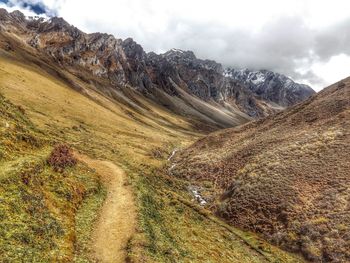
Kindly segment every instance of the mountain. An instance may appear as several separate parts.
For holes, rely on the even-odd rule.
[[[160,54],[155,57],[162,65],[157,65],[151,54],[145,54],[140,46],[130,39],[122,41],[105,34],[84,34],[61,19],[26,18],[19,12],[9,13],[0,9],[0,244],[1,262],[219,262],[225,263],[277,262],[304,262],[300,257],[272,245],[254,233],[244,231],[228,225],[196,202],[191,183],[168,175],[165,166],[175,149],[184,147],[213,129],[246,121],[252,118],[234,106],[235,100],[224,106],[211,98],[207,101],[191,93],[183,79],[194,82],[192,87],[199,87],[196,78],[203,76],[203,81],[210,81],[211,69],[206,71],[202,63],[200,73],[192,72],[173,81],[179,74],[170,58],[166,59]],[[263,106],[264,102],[253,94],[252,98],[237,95],[243,102],[250,98]],[[240,84],[243,94],[252,94]],[[193,66],[185,64],[178,67],[184,70]],[[181,84],[179,89],[172,82]]]
[[[350,77],[323,90],[309,99],[275,115],[238,127],[215,132],[200,140],[178,154],[174,160],[175,165],[171,170],[172,175],[191,180],[213,211],[233,225],[259,233],[271,241],[289,250],[301,253],[308,260],[316,262],[350,262],[349,246],[350,199]]]
[[[152,100],[178,114],[192,118],[194,124],[203,129],[214,129],[239,125],[255,118],[263,117],[280,110],[285,104],[280,105],[272,100],[265,98],[250,90],[244,83],[225,76],[223,67],[214,61],[197,59],[192,51],[183,51],[174,49],[160,55],[145,52],[142,47],[130,38],[125,40],[118,39],[111,35],[99,33],[86,34],[68,23],[63,18],[54,17],[48,20],[36,17],[26,17],[18,11],[10,13],[3,9],[0,12],[1,29],[0,36],[2,45],[6,50],[19,52],[21,50],[49,64],[53,71],[65,78],[68,72],[84,82],[88,82],[101,92],[117,100],[123,100],[131,104],[130,92],[135,92]],[[306,97],[300,97],[295,93],[295,101],[300,101]],[[80,90],[79,85],[75,84],[75,89]],[[280,87],[275,87],[278,93]],[[142,105],[132,105],[137,108]]]
[[[252,71],[245,69],[238,70],[229,68],[225,71],[224,75],[245,84],[249,87],[250,90],[264,99],[278,104],[284,107],[288,107],[305,100],[316,92],[308,86],[304,84],[300,84],[296,83],[291,79],[281,74],[266,70]]]

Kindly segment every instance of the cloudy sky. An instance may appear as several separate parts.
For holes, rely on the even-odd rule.
[[[300,82],[308,84],[317,90],[350,75],[350,0],[344,0],[234,0],[217,0],[213,1],[201,0],[102,0],[95,1],[81,0],[0,0],[0,7],[5,7],[10,10],[20,9],[28,15],[32,12],[61,16],[70,23],[86,32],[105,32],[113,34],[119,38],[131,37],[141,44],[146,51],[153,51],[160,53],[172,48],[176,48],[194,51],[198,57],[213,59],[225,65],[237,68],[268,69],[285,74]]]

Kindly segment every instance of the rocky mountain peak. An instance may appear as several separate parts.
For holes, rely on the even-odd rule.
[[[223,71],[222,65],[212,60],[206,60],[198,59],[194,53],[193,51],[185,51],[178,49],[173,48],[165,53],[160,55],[163,57],[172,64],[185,64],[190,67],[194,69],[196,69],[205,68],[209,70],[213,70],[217,72],[222,73]]]
[[[83,32],[81,31],[77,28],[71,25],[61,17],[54,17],[46,21],[37,21],[38,28],[38,32],[41,33],[59,32],[62,33],[64,32],[70,35],[71,37],[78,38]]]
[[[241,82],[245,84],[251,91],[267,100],[278,104],[285,107],[293,105],[306,99],[315,93],[313,89],[307,85],[294,82],[293,80],[282,74],[281,74],[267,70],[258,70],[254,71],[246,68],[242,69],[235,69],[229,68],[224,71],[224,76],[228,77]]]
[[[174,49],[172,49],[168,51],[161,55],[164,57],[170,60],[190,60],[195,60],[196,58],[195,54],[191,51],[184,51],[180,49],[172,48]]]
[[[0,8],[0,18],[3,18],[9,15],[9,14],[6,9],[2,8]]]
[[[100,33],[87,34],[70,24],[62,18],[54,17],[48,20],[27,18],[18,11],[10,14],[5,10],[0,10],[0,19],[8,21],[0,25],[6,32],[9,28],[12,33],[17,34],[17,38],[23,38],[27,43],[41,54],[46,56],[62,68],[76,75],[83,76],[83,80],[93,80],[104,84],[109,83],[107,88],[116,90],[127,86],[146,94],[153,99],[158,99],[159,93],[164,93],[184,101],[183,107],[190,107],[187,111],[203,119],[215,119],[214,123],[226,127],[249,120],[251,117],[256,118],[264,116],[276,111],[278,107],[272,106],[270,102],[276,103],[280,106],[289,105],[308,97],[295,91],[292,92],[292,100],[284,90],[292,90],[283,88],[289,82],[270,72],[253,73],[247,70],[241,71],[224,71],[223,66],[215,61],[199,59],[192,51],[186,51],[178,49],[172,49],[162,54],[158,55],[152,52],[147,54],[140,45],[131,38],[123,40],[115,38],[113,35]],[[273,92],[262,92],[250,84],[262,85],[266,79],[274,80],[274,85],[269,82]],[[184,109],[173,108],[183,114]],[[161,104],[169,105],[174,103],[165,103]],[[192,102],[195,97],[196,103]]]
[[[24,14],[19,11],[14,11],[10,13],[5,9],[4,8],[0,8],[0,21],[4,21],[15,20],[18,22],[23,22],[23,18],[25,21],[25,17]]]
[[[145,59],[146,55],[146,54],[141,45],[140,45],[131,38],[128,38],[121,42],[123,43],[121,44],[126,55],[132,59],[141,60]]]
[[[24,14],[21,12],[17,10],[14,11],[10,13],[11,17],[19,22],[25,22],[26,18]]]
[[[55,26],[57,30],[68,28],[74,27],[72,26],[66,21],[63,18],[59,17],[54,17],[49,20],[49,24]]]

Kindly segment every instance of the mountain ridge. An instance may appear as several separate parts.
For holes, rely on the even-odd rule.
[[[308,85],[296,83],[291,79],[287,77],[282,74],[277,73],[267,70],[260,70],[254,71],[247,69],[236,70],[236,69],[227,68],[224,74],[229,77],[245,83],[251,91],[267,100],[274,102],[282,106],[286,107],[291,106],[302,101],[306,99],[315,93]]]
[[[184,51],[173,49],[163,54],[146,53],[141,46],[131,38],[123,40],[116,38],[112,35],[100,33],[87,34],[71,25],[62,18],[53,17],[48,20],[41,18],[26,19],[24,15],[19,12],[8,13],[4,8],[0,13],[1,25],[5,44],[8,37],[18,40],[22,38],[29,46],[28,50],[37,55],[44,56],[69,72],[88,82],[94,82],[108,95],[123,87],[130,87],[150,98],[180,115],[190,116],[214,127],[230,127],[244,123],[252,119],[266,116],[282,109],[282,106],[265,99],[253,92],[243,82],[224,77],[224,69],[221,64],[214,61],[197,59],[192,51]]]
[[[307,260],[316,262],[329,261],[340,262],[349,258],[349,186],[348,173],[350,80],[346,79],[308,98],[293,92],[294,86],[286,77],[273,72],[264,71],[250,72],[247,79],[258,84],[257,89],[234,76],[226,76],[227,70],[216,61],[197,58],[193,52],[173,49],[162,54],[146,53],[140,45],[130,38],[123,40],[108,34],[98,33],[87,34],[60,18],[26,18],[19,11],[10,13],[0,9],[0,134],[0,157],[6,157],[0,164],[5,177],[0,209],[6,209],[6,222],[1,232],[0,251],[6,251],[5,258],[11,260],[23,256],[26,261],[89,259],[89,238],[105,194],[96,172],[87,170],[83,177],[83,184],[79,183],[79,166],[58,174],[47,165],[47,155],[58,140],[97,160],[106,160],[124,169],[128,179],[121,187],[132,187],[135,192],[135,203],[137,207],[137,233],[122,244],[130,262],[180,262],[188,260],[195,262],[304,262],[299,253]],[[53,218],[62,229],[43,236],[34,232],[49,225],[40,221],[43,212]],[[71,192],[76,193],[76,203],[67,216],[65,206],[72,201]],[[269,75],[279,81],[277,87],[266,81],[265,75],[259,80],[260,73]],[[32,214],[38,199],[42,205],[40,213]],[[92,177],[95,181],[91,190],[87,184]],[[61,188],[60,179],[64,177],[64,192]],[[44,144],[39,147],[36,140],[37,136]],[[29,221],[33,232],[26,229]],[[21,205],[21,211],[16,210],[16,205]],[[26,198],[25,192],[34,193]],[[3,100],[2,93],[10,102]],[[20,224],[20,233],[15,227]]]
[[[169,177],[163,170],[172,149],[182,147],[203,135],[203,125],[210,124],[210,116],[203,114],[201,123],[191,115],[182,116],[169,109],[171,105],[161,106],[166,102],[184,103],[180,96],[190,96],[181,88],[174,89],[179,97],[172,96],[157,88],[145,95],[129,86],[114,88],[107,79],[98,77],[83,67],[69,66],[62,57],[56,60],[42,51],[29,46],[27,42],[33,36],[21,31],[17,20],[16,25],[4,28],[1,20],[0,45],[0,169],[2,183],[0,189],[1,202],[0,207],[3,223],[0,228],[0,253],[4,261],[49,262],[71,262],[76,261],[95,262],[92,253],[96,251],[93,245],[94,234],[103,204],[108,205],[108,192],[101,182],[101,176],[81,162],[77,162],[77,167],[68,167],[61,173],[52,168],[47,161],[55,150],[56,142],[63,143],[79,152],[97,160],[107,160],[124,169],[128,179],[123,188],[132,187],[137,208],[137,232],[122,246],[129,262],[180,262],[187,261],[200,262],[206,260],[225,263],[240,262],[303,262],[299,257],[271,245],[256,235],[229,226],[195,203],[188,189],[188,182]],[[209,114],[219,109],[195,96],[191,96],[194,106],[211,107]],[[68,34],[45,35],[50,45],[57,45],[56,38],[67,40]],[[167,76],[163,76],[159,81],[167,80]],[[66,41],[61,49],[67,48]],[[167,101],[159,96],[169,97]],[[114,242],[108,238],[104,242]],[[93,58],[89,54],[85,59]],[[211,129],[219,127],[210,125]],[[178,104],[175,109],[181,110]]]

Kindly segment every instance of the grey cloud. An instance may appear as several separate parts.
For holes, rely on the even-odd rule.
[[[330,83],[327,83],[320,77],[316,75],[313,71],[309,70],[304,73],[292,72],[292,73],[291,77],[296,80],[299,81],[306,80],[313,86],[327,87],[326,86]]]
[[[350,55],[350,29],[349,31],[350,25],[350,18],[332,26],[328,27],[321,31],[317,32],[315,39],[315,51],[319,58],[324,61],[329,60],[332,56],[343,53],[343,54]]]
[[[174,47],[184,49],[193,50],[199,57],[213,59],[227,66],[240,68],[245,67],[253,69],[267,69],[279,72],[287,75],[299,81],[306,81],[319,87],[322,87],[328,84],[314,73],[310,69],[313,64],[320,61],[326,62],[332,57],[343,53],[350,56],[350,19],[328,27],[323,30],[316,30],[309,28],[301,17],[282,17],[271,22],[265,25],[257,32],[228,29],[224,25],[212,23],[202,24],[195,23],[191,21],[173,21],[163,35],[153,36],[149,39],[136,39],[145,43],[145,47],[149,50],[166,50]],[[300,61],[303,61],[303,66],[306,71],[304,74],[299,73]],[[181,24],[186,25],[187,31],[179,30]],[[156,39],[156,43],[150,39]]]
[[[222,63],[227,66],[238,67],[247,67],[253,69],[268,69],[278,71],[292,76],[296,68],[297,61],[309,56],[309,50],[313,43],[312,33],[307,30],[301,19],[292,17],[293,18],[282,18],[265,25],[258,33],[234,29],[227,29],[224,25],[212,23],[204,24],[197,24],[190,21],[175,21],[171,23],[167,31],[170,36],[157,36],[157,46],[153,46],[152,42],[148,42],[146,46],[148,50],[154,50],[154,47],[164,50],[174,47],[193,50],[200,57],[214,59]],[[177,30],[179,24],[185,24],[190,30],[184,33]]]
[[[324,28],[313,29],[308,26],[304,17],[300,16],[287,16],[275,18],[254,31],[248,29],[234,28],[215,21],[195,21],[190,18],[179,17],[175,16],[171,17],[161,32],[149,30],[141,23],[136,26],[128,27],[106,23],[106,18],[102,21],[98,14],[80,22],[80,26],[89,31],[97,31],[111,33],[120,38],[132,37],[144,47],[146,51],[164,52],[172,48],[177,48],[194,51],[198,57],[203,58],[213,59],[227,66],[238,68],[263,69],[271,70],[285,74],[297,80],[311,83],[319,87],[327,84],[311,70],[312,65],[319,62],[326,62],[332,57],[343,53],[350,56],[350,18]],[[152,19],[153,10],[149,10],[145,19]],[[42,0],[26,0],[34,4],[42,3]],[[24,1],[16,0],[10,0],[18,3]],[[302,68],[305,73],[300,74],[300,68]],[[65,3],[61,0],[56,3]],[[56,11],[52,6],[50,10]]]

